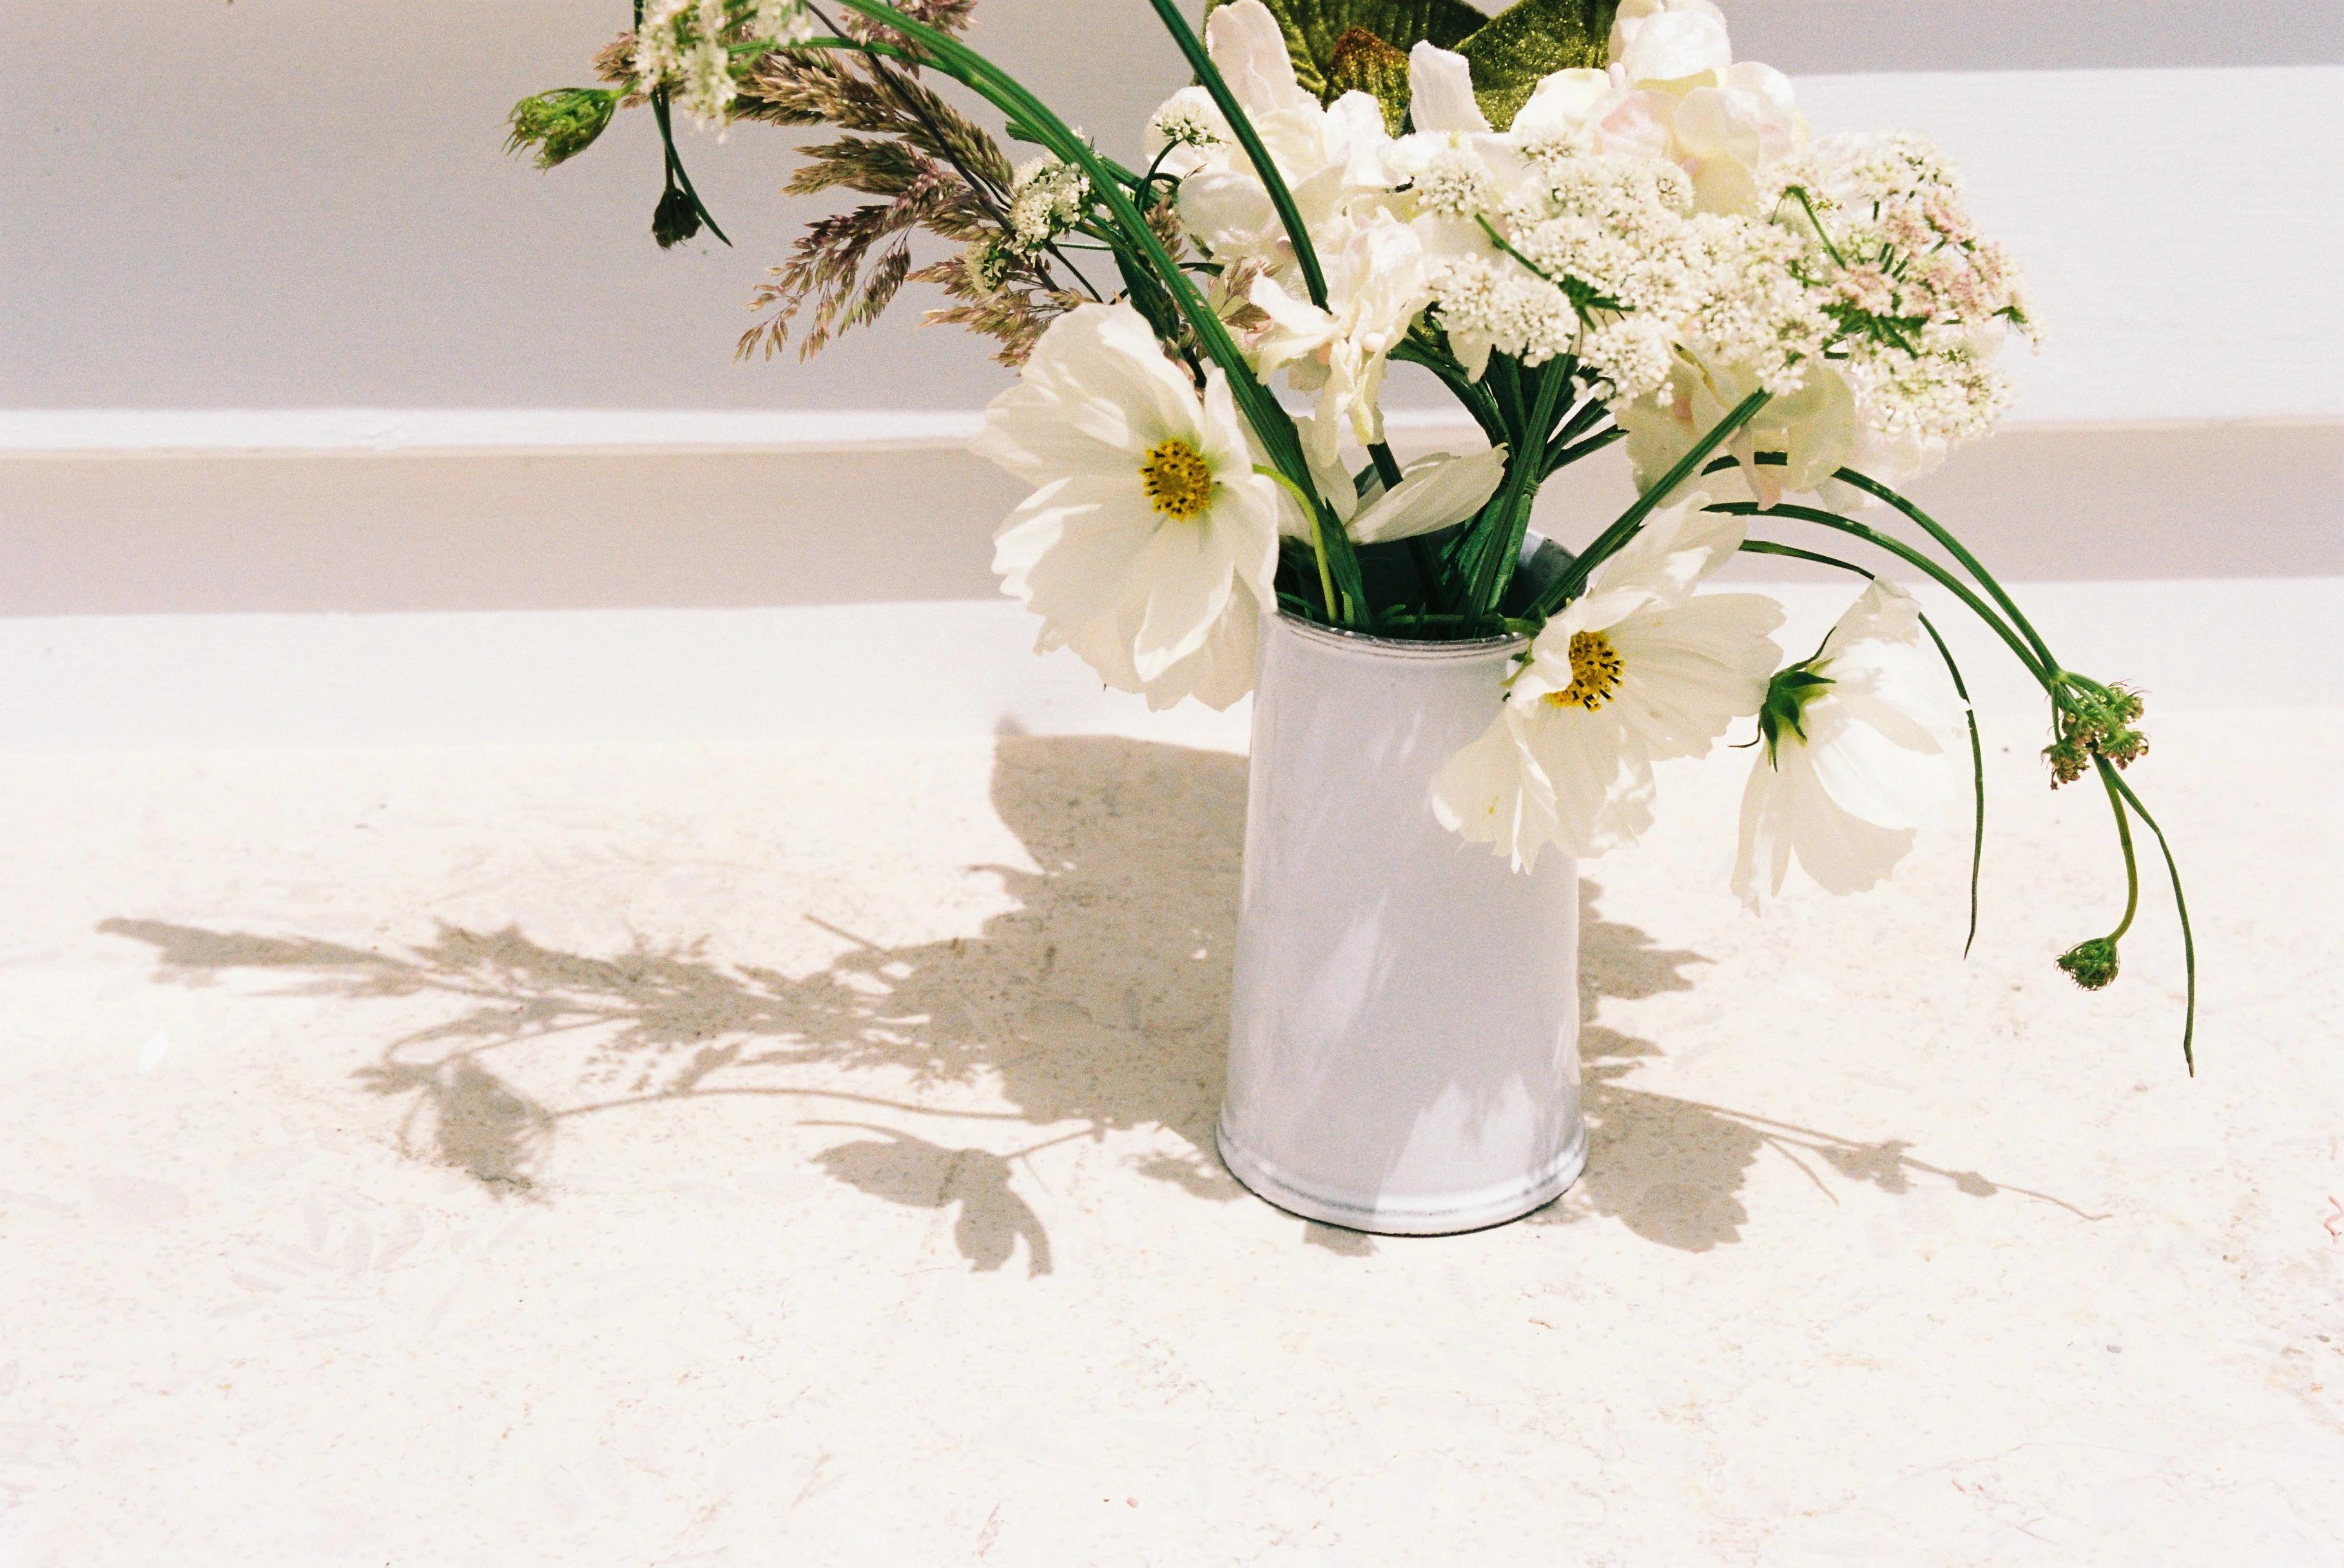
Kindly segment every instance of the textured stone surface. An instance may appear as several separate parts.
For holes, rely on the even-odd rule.
[[[1949,828],[1886,893],[1746,919],[1723,891],[1740,759],[1666,774],[1662,833],[1589,873],[1587,1066],[1595,1151],[1582,1183],[1529,1221],[1469,1237],[1403,1243],[1304,1225],[1245,1196],[1210,1154],[1240,831],[1242,759],[1129,740],[1061,739],[725,752],[229,754],[0,762],[0,1563],[2333,1563],[2344,1551],[2344,1118],[2332,723],[2168,714],[2138,780],[2187,856],[2207,971],[2198,1079],[2180,1074],[2177,944],[2156,888],[2114,991],[2085,997],[2050,963],[2113,913],[2112,847],[2092,799],[2040,791],[2022,725],[2001,730],[1985,935],[1960,961],[1964,832]]]

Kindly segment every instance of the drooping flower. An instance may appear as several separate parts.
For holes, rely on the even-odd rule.
[[[1247,431],[1223,375],[1211,369],[1202,394],[1165,354],[1145,319],[1128,305],[1083,305],[1051,324],[1023,369],[1020,384],[995,400],[973,450],[1040,487],[997,532],[995,565],[1005,587],[1044,620],[1037,649],[1071,648],[1113,688],[1143,693],[1152,707],[1166,707],[1188,695],[1224,709],[1252,688],[1261,617],[1271,597],[1278,546],[1278,488],[1256,471]]]
[[[1693,592],[1741,545],[1740,520],[1703,511],[1708,497],[1698,493],[1675,507],[1654,513],[1630,543],[1599,568],[1591,585],[1536,636],[1495,723],[1445,766],[1433,784],[1432,808],[1442,824],[1525,869],[1550,843],[1571,856],[1593,856],[1639,837],[1652,821],[1653,764],[1706,753],[1735,720],[1757,713],[1781,652],[1769,635],[1783,619],[1780,605],[1761,594]]]
[[[1838,621],[1816,656],[1776,673],[1760,716],[1761,742],[1743,800],[1733,890],[1753,910],[1781,892],[1793,857],[1825,891],[1843,895],[1869,888],[1886,877],[1914,845],[1918,828],[1941,812],[1955,784],[1949,735],[1960,714],[1911,596],[1890,583],[1874,582]]]

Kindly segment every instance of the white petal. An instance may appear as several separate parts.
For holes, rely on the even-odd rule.
[[[1673,10],[1644,19],[1635,29],[1625,52],[1617,61],[1629,82],[1673,81],[1712,71],[1722,71],[1732,64],[1731,42],[1723,18],[1698,11]]]
[[[1442,454],[1411,466],[1396,488],[1374,501],[1352,521],[1349,532],[1358,543],[1375,543],[1417,536],[1448,527],[1479,512],[1503,481],[1508,450],[1502,446],[1464,457]]]
[[[1248,118],[1258,118],[1282,110],[1318,108],[1314,97],[1300,88],[1283,33],[1274,15],[1258,0],[1240,0],[1217,8],[1206,25],[1207,53]]]
[[[1542,846],[1556,840],[1552,791],[1545,775],[1522,745],[1513,716],[1502,712],[1482,735],[1451,757],[1432,782],[1430,804],[1437,821],[1470,842],[1487,844],[1494,854],[1508,857],[1517,871],[1532,868]]]
[[[1493,128],[1474,96],[1470,65],[1463,56],[1420,41],[1410,51],[1411,119],[1418,133],[1489,134]]]

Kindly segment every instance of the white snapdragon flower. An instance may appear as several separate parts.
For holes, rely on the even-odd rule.
[[[1349,93],[1326,106],[1299,85],[1278,20],[1259,0],[1238,0],[1215,9],[1205,30],[1207,52],[1287,185],[1315,248],[1339,247],[1352,202],[1389,192],[1382,155],[1389,141],[1379,103],[1367,93]],[[1291,245],[1262,181],[1208,97],[1199,103],[1200,89],[1183,89],[1157,113],[1166,144],[1180,130],[1195,157],[1186,157],[1177,201],[1183,227],[1207,252],[1224,266],[1250,259],[1282,278],[1296,267]]]
[[[1318,395],[1314,414],[1299,427],[1314,464],[1330,460],[1346,428],[1364,445],[1383,440],[1379,399],[1389,352],[1405,338],[1411,323],[1433,298],[1425,258],[1414,232],[1388,214],[1356,226],[1340,249],[1319,252],[1329,307],[1322,310],[1269,275],[1257,278],[1248,295],[1268,321],[1250,345],[1257,365],[1266,374],[1283,367],[1296,389]]]
[[[1777,675],[1762,714],[1762,743],[1744,794],[1733,890],[1753,910],[1782,891],[1793,857],[1825,891],[1843,895],[1867,889],[1886,877],[1914,845],[1917,829],[1941,814],[1957,784],[1951,735],[1962,708],[1945,690],[1942,663],[1927,642],[1915,601],[1893,584],[1875,581],[1838,621],[1816,657]]]
[[[1588,591],[1547,624],[1531,644],[1530,660],[1513,677],[1500,714],[1483,735],[1451,758],[1433,783],[1432,806],[1441,824],[1526,869],[1549,843],[1573,856],[1594,856],[1640,836],[1652,821],[1653,764],[1708,752],[1735,719],[1757,713],[1781,652],[1769,635],[1783,619],[1780,607],[1761,594],[1693,592],[1696,586],[1733,555],[1743,535],[1740,520],[1702,511],[1709,498],[1697,493],[1677,507],[1654,513],[1631,542],[1599,569]]]
[[[1793,153],[1807,137],[1791,84],[1780,71],[1755,62],[1734,63],[1723,13],[1708,0],[1624,0],[1615,17],[1611,42],[1612,96],[1592,112],[1595,138],[1603,150],[1670,159],[1691,175],[1702,211],[1758,217],[1763,171],[1769,164]]]
[[[1166,356],[1144,319],[1127,305],[1084,305],[1052,322],[1022,370],[1021,384],[994,400],[973,450],[1040,487],[998,531],[995,563],[1006,589],[1044,619],[1038,650],[1070,647],[1116,689],[1141,693],[1157,709],[1191,695],[1223,709],[1252,689],[1261,618],[1273,599],[1280,490],[1257,471],[1247,432],[1222,373],[1210,369],[1203,395]]]

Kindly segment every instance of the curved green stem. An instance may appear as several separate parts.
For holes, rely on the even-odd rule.
[[[1710,511],[1749,517],[1779,518],[1805,521],[1849,534],[1912,564],[1963,602],[1964,605],[1998,634],[2026,670],[2056,699],[2057,693],[2056,673],[2042,666],[2034,652],[1969,587],[1942,565],[1902,541],[1840,514],[1786,503],[1769,509],[1753,502],[1725,502],[1710,505]]]
[[[2184,945],[2187,989],[2183,1045],[2186,1067],[2194,1077],[2194,1028],[2198,1002],[2198,984],[2194,936],[2177,865],[2163,830],[2142,804],[2133,788],[2102,759],[2099,763],[2104,776],[2156,837],[2169,875]]]
[[[2015,602],[1956,537],[1896,491],[1854,470],[1842,467],[1834,477],[1888,504],[1919,526],[1953,556],[1991,596],[2029,642],[2046,669],[2057,671],[2060,667],[2042,638],[2030,624]]]
[[[2136,853],[2124,802],[2115,788],[2116,772],[2106,759],[2096,755],[2094,759],[2114,814],[2125,862],[2127,887],[2127,899],[2124,913],[2116,928],[2104,939],[2112,944],[2120,941],[2132,926],[2138,908],[2139,890]]]

